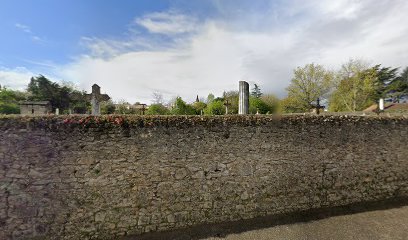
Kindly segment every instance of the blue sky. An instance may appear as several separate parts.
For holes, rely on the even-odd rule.
[[[79,44],[81,37],[86,36],[97,37],[101,38],[108,37],[125,37],[127,26],[136,16],[155,11],[162,11],[169,8],[170,6],[168,1],[155,1],[143,0],[139,1],[125,0],[118,1],[80,0],[63,0],[59,1],[51,0],[2,0],[0,11],[0,26],[1,32],[0,47],[1,57],[0,61],[6,66],[13,67],[29,64],[27,61],[51,61],[55,63],[64,63],[68,61],[83,50]]]
[[[150,102],[153,92],[159,92],[168,100],[179,95],[192,102],[197,94],[204,97],[210,92],[219,95],[225,90],[236,90],[239,80],[245,80],[259,84],[264,91],[283,97],[294,68],[312,62],[319,63],[334,71],[350,58],[364,59],[372,64],[380,63],[397,67],[408,66],[408,13],[408,2],[403,0],[385,0],[380,2],[373,0],[311,0],[307,1],[297,0],[278,1],[268,0],[136,0],[113,1],[81,0],[0,0],[0,84],[23,90],[32,75],[42,74],[55,81],[71,81],[87,91],[93,83],[97,83],[116,100]]]

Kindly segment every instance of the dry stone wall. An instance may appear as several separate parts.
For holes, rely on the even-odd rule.
[[[279,118],[247,116],[217,117],[152,117],[148,118],[111,116],[95,118],[64,118],[48,117],[26,118],[0,118],[0,239],[113,239],[123,235],[168,230],[206,223],[215,223],[297,211],[408,196],[408,119],[394,118],[330,116],[318,117],[290,116]]]

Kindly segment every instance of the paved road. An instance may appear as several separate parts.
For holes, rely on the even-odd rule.
[[[283,225],[236,234],[232,234],[228,235],[224,238],[207,238],[207,240],[217,240],[221,239],[234,240],[272,240],[276,239],[283,240],[361,240],[408,240],[408,206],[402,207],[383,210],[379,210],[339,216],[335,216],[319,220],[303,223],[299,223]]]

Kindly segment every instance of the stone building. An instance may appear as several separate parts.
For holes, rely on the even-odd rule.
[[[50,102],[48,101],[26,101],[20,103],[20,114],[23,115],[39,115],[48,114],[52,112],[52,107]]]

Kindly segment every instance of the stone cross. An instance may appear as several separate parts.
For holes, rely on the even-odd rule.
[[[148,104],[140,104],[142,107],[141,112],[142,110],[142,115],[145,115],[146,105]]]
[[[240,81],[239,84],[239,109],[238,114],[249,114],[249,85],[248,83],[244,81]]]
[[[316,114],[319,115],[320,113],[320,109],[324,109],[325,107],[321,105],[320,104],[320,100],[321,99],[317,98],[316,105],[314,106],[316,110]]]
[[[226,114],[228,115],[228,107],[231,106],[231,102],[230,104],[229,100],[225,100],[224,104],[222,105],[224,105],[226,110]]]
[[[92,111],[91,114],[94,115],[100,115],[100,102],[105,101],[107,101],[111,98],[106,94],[101,94],[100,92],[100,88],[97,84],[93,84],[95,85],[92,85],[92,93],[90,94],[86,94],[86,96],[87,100],[91,102],[92,107]]]

